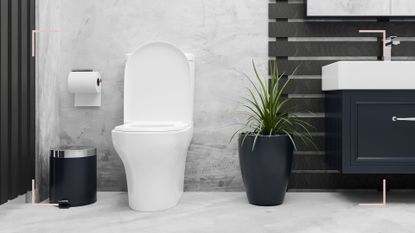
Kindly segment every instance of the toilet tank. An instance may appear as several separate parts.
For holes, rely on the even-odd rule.
[[[139,121],[178,121],[191,123],[193,119],[193,112],[194,66],[193,62],[188,60],[195,60],[189,54],[185,55],[182,51],[172,44],[164,42],[151,42],[143,45],[137,49],[128,57],[125,69],[124,92],[124,123],[129,123]]]

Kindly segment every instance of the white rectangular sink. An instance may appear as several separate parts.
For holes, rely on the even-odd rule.
[[[340,61],[324,66],[322,69],[322,91],[347,90],[415,90],[415,61]]]

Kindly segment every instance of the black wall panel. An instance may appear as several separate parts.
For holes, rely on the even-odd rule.
[[[35,0],[0,0],[0,113],[0,204],[16,197],[31,189],[31,181],[34,177],[35,157],[35,66],[34,60],[31,56],[32,31],[35,25]]]
[[[277,0],[269,3],[269,50],[270,64],[277,62],[280,72],[291,73],[298,65],[297,76],[288,87],[286,93],[291,100],[290,106],[283,111],[296,113],[316,127],[312,131],[318,149],[308,145],[300,145],[300,151],[296,152],[294,157],[293,172],[289,185],[291,189],[321,189],[325,190],[363,188],[377,188],[383,178],[387,178],[392,188],[415,188],[415,175],[344,175],[333,169],[328,165],[325,153],[325,95],[321,90],[321,67],[339,60],[377,60],[381,55],[381,44],[377,34],[360,34],[358,29],[386,29],[388,34],[406,38],[401,44],[393,49],[393,56],[403,60],[415,57],[415,19],[381,18],[377,19],[371,18],[306,18],[305,13],[305,2],[300,0],[293,1]]]

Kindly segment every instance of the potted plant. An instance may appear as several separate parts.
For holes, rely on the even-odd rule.
[[[283,202],[288,184],[288,180],[291,173],[291,169],[293,156],[293,150],[296,150],[298,141],[305,143],[313,143],[309,131],[311,125],[294,115],[283,111],[289,101],[283,94],[294,73],[286,78],[278,73],[278,69],[276,65],[271,67],[271,77],[266,81],[262,79],[258,73],[254,62],[252,62],[255,73],[257,84],[248,77],[251,86],[248,90],[248,97],[243,97],[243,114],[247,115],[247,120],[243,125],[232,137],[239,134],[238,144],[240,165],[242,176],[248,199],[251,204],[265,206],[279,205]]]

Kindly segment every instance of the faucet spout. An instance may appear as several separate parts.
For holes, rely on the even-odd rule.
[[[400,41],[397,40],[398,37],[396,36],[391,36],[387,38],[385,42],[385,47],[384,52],[385,50],[384,56],[384,60],[387,61],[391,61],[392,59],[392,48],[400,44]]]
[[[388,57],[389,50],[388,52],[387,43],[386,34],[386,30],[359,30],[359,33],[381,33],[382,35],[382,58],[385,62],[386,61],[389,59],[389,62],[391,59],[389,55]]]

